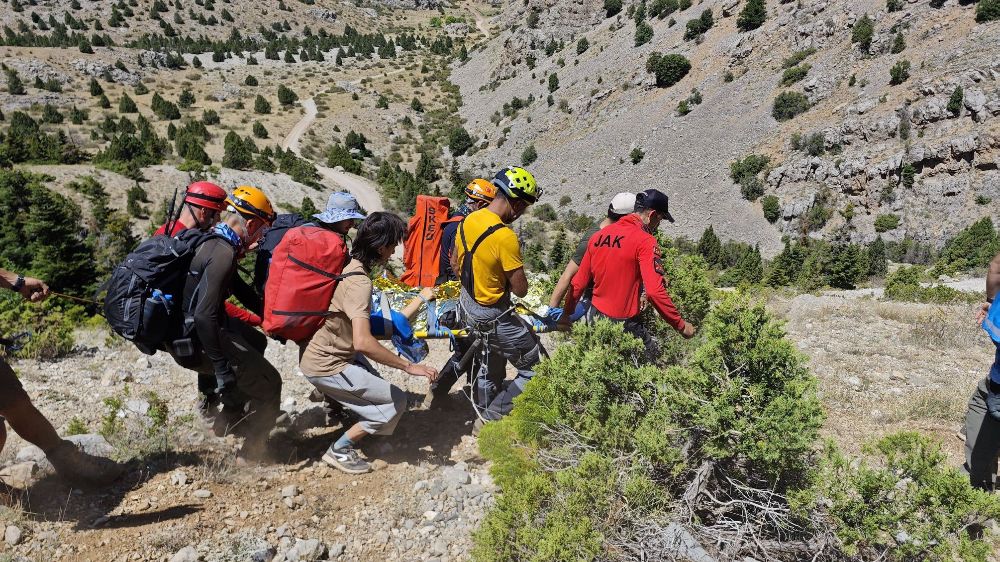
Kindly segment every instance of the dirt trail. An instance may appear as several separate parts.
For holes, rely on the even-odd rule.
[[[378,185],[364,177],[320,165],[316,165],[317,170],[326,181],[339,188],[345,189],[355,195],[362,207],[368,212],[385,210],[381,199]],[[289,149],[301,157],[300,146],[301,138],[316,120],[318,109],[314,97],[302,100],[301,104],[305,112],[302,118],[295,125],[281,143],[282,149]],[[351,83],[360,83],[359,79]],[[324,92],[320,90],[315,96]]]

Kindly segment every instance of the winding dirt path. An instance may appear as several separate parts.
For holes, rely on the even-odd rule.
[[[357,198],[360,205],[368,212],[384,210],[378,185],[366,178],[316,164],[316,169],[327,183],[331,183],[336,187],[347,190]],[[282,149],[289,149],[297,155],[301,156],[300,149],[300,139],[313,123],[318,112],[314,98],[310,98],[301,101],[305,114],[295,125],[281,143]]]

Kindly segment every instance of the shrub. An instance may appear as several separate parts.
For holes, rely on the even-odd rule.
[[[179,107],[184,108],[188,108],[192,106],[196,100],[194,94],[188,89],[184,89],[179,96],[177,103]]]
[[[622,0],[604,0],[603,6],[607,17],[612,17],[616,15],[621,11],[622,7]]]
[[[886,248],[885,244],[881,236],[877,236],[875,240],[869,244],[866,250],[868,267],[867,275],[871,278],[880,278],[886,275],[888,268]]]
[[[767,17],[766,5],[764,0],[748,0],[742,11],[740,13],[737,20],[737,27],[744,32],[750,31],[758,28],[763,24]]]
[[[762,198],[761,202],[764,216],[768,222],[772,223],[776,222],[781,215],[781,213],[778,196],[768,195]]]
[[[763,195],[763,184],[759,178],[759,174],[766,169],[770,161],[768,157],[754,154],[750,154],[741,160],[737,160],[731,163],[730,168],[730,176],[734,182],[740,185],[743,196],[748,200],[752,201]]]
[[[650,17],[656,17],[661,20],[678,10],[678,4],[677,0],[653,0],[649,10]]]
[[[874,220],[874,227],[877,233],[882,233],[896,229],[900,223],[900,218],[894,214],[881,214]]]
[[[220,123],[220,118],[216,110],[212,109],[208,109],[203,111],[202,118],[201,120],[204,125],[209,126],[216,125]]]
[[[154,93],[151,103],[151,107],[154,113],[162,120],[170,120],[179,119],[181,115],[177,106],[161,97],[158,93]]]
[[[630,153],[630,159],[633,165],[636,165],[642,161],[646,153],[639,147],[634,147]]]
[[[911,63],[907,60],[900,60],[890,70],[890,85],[899,85],[906,81],[910,76],[909,71],[911,67]]]
[[[53,105],[46,103],[43,108],[42,119],[43,122],[53,124],[63,123],[64,117]]]
[[[415,96],[411,101],[410,107],[416,112],[421,114],[424,110],[424,107],[421,101]]]
[[[803,136],[798,133],[793,134],[791,141],[791,147],[795,150],[801,150],[812,156],[821,156],[825,151],[825,134],[822,131]]]
[[[559,89],[559,80],[557,74],[554,72],[548,76],[548,92],[552,93]]]
[[[858,44],[860,50],[865,53],[868,53],[874,36],[874,21],[865,13],[854,25],[852,31],[851,42]]]
[[[808,49],[797,51],[783,61],[782,67],[786,69],[796,66],[808,57],[816,52],[816,48],[808,48]]]
[[[675,54],[662,55],[659,53],[653,53],[648,56],[646,67],[647,72],[654,74],[657,87],[669,87],[675,84],[685,77],[691,68],[691,63],[683,55]]]
[[[278,101],[283,105],[290,105],[294,103],[299,99],[296,93],[283,85],[279,85],[277,92]]]
[[[578,55],[581,55],[588,50],[589,46],[589,42],[586,37],[582,37],[577,41],[576,51]]]
[[[262,95],[258,94],[255,99],[254,108],[254,112],[258,114],[269,114],[271,111],[271,105]]]
[[[905,188],[909,189],[913,187],[915,182],[916,170],[912,164],[908,163],[904,163],[901,167],[900,172],[900,182]]]
[[[956,86],[955,90],[951,93],[947,106],[947,110],[954,116],[960,116],[963,107],[964,97],[964,92],[961,86]]]
[[[721,241],[715,233],[712,225],[709,225],[704,231],[698,242],[697,249],[698,253],[710,267],[719,268],[724,265],[724,261],[722,245]]]
[[[795,66],[784,70],[779,85],[782,86],[788,86],[805,78],[810,70],[812,65],[806,64],[805,65]]]
[[[684,37],[685,40],[690,40],[698,38],[712,28],[714,24],[713,16],[711,9],[705,9],[699,18],[687,21]]]
[[[247,75],[244,82],[246,86],[258,86],[258,81],[256,77],[252,75]]]
[[[780,93],[775,99],[772,110],[772,114],[775,119],[779,121],[784,121],[789,120],[806,111],[810,108],[810,103],[807,97],[803,93],[788,91]]]
[[[536,150],[533,144],[531,144],[526,147],[522,153],[521,158],[521,162],[523,166],[529,166],[537,160],[538,155]]]
[[[904,5],[904,0],[886,0],[886,8],[889,13],[903,10]]]
[[[893,44],[891,48],[891,53],[896,54],[901,53],[906,48],[906,44],[905,39],[902,32],[898,32],[894,38]]]
[[[651,40],[654,34],[653,28],[649,24],[644,21],[637,24],[634,36],[634,46],[638,47],[647,43]]]
[[[984,267],[989,264],[992,257],[1000,251],[1000,239],[990,217],[987,216],[964,229],[947,241],[941,251],[939,265],[944,265],[958,270],[975,267]]]
[[[229,131],[224,140],[224,155],[222,163],[223,167],[245,170],[250,169],[253,161],[253,154],[248,143],[243,140],[233,131]]]
[[[97,79],[92,77],[89,82],[89,92],[92,97],[96,97],[101,95],[104,93],[103,88],[97,80]]]
[[[334,143],[327,152],[327,166],[332,168],[339,166],[343,167],[346,172],[357,174],[361,173],[362,169],[361,162],[353,158],[349,150],[338,143]]]
[[[548,203],[533,205],[532,212],[532,216],[544,222],[553,222],[557,220],[558,216],[554,208]]]
[[[474,141],[469,133],[462,126],[456,126],[451,131],[449,135],[449,148],[453,155],[460,156],[464,154],[474,145]]]
[[[980,0],[977,5],[976,12],[976,22],[983,23],[991,21],[1000,20],[1000,0]]]
[[[966,298],[957,290],[944,285],[936,285],[925,287],[919,283],[924,273],[923,268],[918,266],[902,266],[888,276],[884,293],[885,298],[898,301],[942,304],[962,301]]]
[[[268,139],[268,132],[266,128],[259,121],[255,121],[252,128],[253,135],[257,138],[264,139]]]

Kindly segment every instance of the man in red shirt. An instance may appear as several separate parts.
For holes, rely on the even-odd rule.
[[[587,316],[588,322],[601,317],[624,323],[626,331],[646,340],[646,332],[640,320],[640,292],[644,289],[649,302],[669,324],[686,338],[692,338],[697,328],[682,319],[666,290],[659,247],[654,235],[663,219],[674,221],[668,210],[668,196],[656,189],[649,189],[636,195],[635,212],[600,230],[593,235],[578,271],[573,278],[564,310],[573,310],[585,289],[593,282],[593,296]],[[560,329],[569,329],[570,319],[565,314],[559,322]]]
[[[221,212],[225,210],[226,192],[218,185],[205,181],[199,181],[191,184],[187,187],[178,219],[172,222],[168,216],[168,222],[155,231],[153,235],[161,235],[166,234],[167,226],[171,226],[170,233],[171,237],[184,229],[193,227],[202,230],[207,230],[216,224],[219,220]]]

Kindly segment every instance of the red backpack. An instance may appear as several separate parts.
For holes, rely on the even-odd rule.
[[[329,313],[329,307],[337,282],[346,277],[341,274],[350,257],[344,240],[334,232],[316,226],[300,226],[288,230],[273,251],[265,290],[263,328],[269,334],[297,342],[308,340],[323,324]]]
[[[404,244],[404,264],[405,270],[399,281],[413,287],[433,287],[440,273],[441,241],[443,227],[446,223],[461,220],[462,217],[448,218],[450,203],[449,198],[424,195],[418,195],[414,216],[409,220],[406,240]]]

